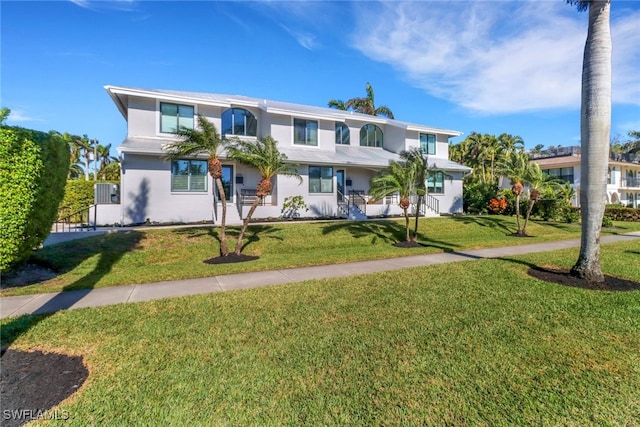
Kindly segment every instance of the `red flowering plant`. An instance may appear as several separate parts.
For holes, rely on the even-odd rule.
[[[499,215],[504,213],[507,208],[508,204],[508,203],[504,198],[500,197],[496,198],[492,198],[489,202],[488,205],[488,209],[489,213]]]

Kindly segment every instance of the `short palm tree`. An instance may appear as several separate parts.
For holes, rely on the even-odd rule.
[[[411,242],[410,231],[410,223],[408,210],[410,206],[410,196],[415,192],[416,174],[416,167],[412,162],[406,161],[391,161],[388,167],[379,172],[376,176],[371,179],[369,194],[377,200],[397,192],[400,197],[399,205],[403,210],[405,219],[406,235],[406,242]]]
[[[517,235],[525,235],[520,225],[520,198],[524,190],[524,183],[528,175],[529,165],[530,164],[528,154],[516,152],[512,152],[498,164],[498,168],[501,174],[507,177],[511,181],[512,185],[511,191],[515,196],[515,205],[517,224]]]
[[[409,162],[415,169],[415,192],[417,195],[417,202],[415,212],[415,219],[414,230],[412,238],[412,242],[417,240],[420,211],[423,198],[426,197],[427,191],[426,183],[428,170],[427,163],[427,159],[419,149],[415,148],[400,153],[400,157],[405,161]]]
[[[222,181],[222,165],[217,152],[225,145],[226,141],[222,140],[214,124],[212,123],[202,115],[197,115],[198,129],[193,129],[182,127],[178,129],[177,133],[182,140],[168,144],[165,148],[168,152],[169,159],[177,159],[185,157],[203,155],[208,156],[208,167],[209,173],[216,183],[217,188],[222,207],[222,213],[220,227],[220,252],[223,257],[229,254],[226,233],[226,197]]]
[[[262,202],[267,195],[271,193],[272,187],[271,179],[278,175],[282,175],[296,177],[301,185],[302,179],[295,166],[287,162],[287,156],[279,151],[277,145],[277,141],[270,136],[262,138],[258,138],[255,142],[237,139],[228,147],[228,154],[229,158],[243,164],[257,169],[261,175],[261,179],[257,186],[256,198],[243,221],[243,223],[235,249],[235,255],[240,255],[242,248],[243,238],[251,218],[258,205]]]
[[[541,167],[536,163],[530,163],[527,175],[527,181],[529,184],[529,200],[530,200],[521,234],[526,236],[526,231],[530,216],[534,206],[537,201],[540,200],[542,194],[549,189],[556,190],[561,186],[557,180],[557,179],[545,173],[543,173]]]

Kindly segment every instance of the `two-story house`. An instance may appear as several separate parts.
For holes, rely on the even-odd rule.
[[[397,198],[391,197],[374,201],[368,194],[370,179],[393,160],[398,160],[400,151],[416,148],[422,149],[430,169],[427,201],[421,210],[428,215],[462,212],[462,178],[469,168],[448,160],[448,140],[460,132],[347,111],[232,95],[106,86],[106,90],[127,123],[127,136],[118,148],[121,159],[120,221],[114,221],[125,225],[145,222],[168,223],[218,222],[220,210],[216,187],[208,173],[206,157],[168,160],[166,146],[177,140],[176,129],[180,126],[197,127],[196,115],[203,115],[215,125],[223,138],[239,137],[249,140],[271,135],[303,178],[302,185],[294,178],[279,175],[274,179],[272,193],[254,214],[255,218],[280,217],[286,197],[301,195],[309,210],[299,212],[301,216],[318,217],[339,217],[355,219],[400,214]],[[223,149],[219,154],[223,164],[223,179],[228,206],[228,223],[237,222],[245,215],[260,177],[255,170],[227,159]]]
[[[640,207],[640,155],[614,153],[610,153],[607,181],[607,203],[623,205],[636,208]],[[540,165],[543,171],[560,179],[569,182],[576,191],[576,197],[573,202],[576,207],[580,205],[579,199],[581,171],[581,150],[579,146],[559,147],[549,151],[532,155],[532,160]]]

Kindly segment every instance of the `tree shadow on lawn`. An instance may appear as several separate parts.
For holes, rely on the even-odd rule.
[[[406,232],[405,227],[396,221],[390,220],[384,221],[342,221],[331,223],[323,227],[322,234],[327,235],[334,232],[343,231],[347,230],[355,239],[371,237],[371,243],[374,244],[379,240],[388,243],[393,243],[404,240]]]
[[[515,231],[513,230],[505,224],[505,220],[497,216],[452,216],[451,219],[457,222],[461,222],[465,224],[475,224],[483,227],[487,227],[503,231],[509,236],[515,235]]]
[[[371,244],[375,244],[380,240],[385,243],[389,243],[398,248],[404,248],[429,247],[436,248],[445,252],[453,252],[459,245],[444,241],[432,239],[424,236],[423,233],[418,233],[418,241],[408,243],[405,241],[406,235],[406,227],[398,221],[387,220],[383,221],[354,221],[336,222],[323,227],[323,236],[335,232],[347,230],[355,239],[371,237]]]
[[[3,352],[23,333],[42,320],[58,311],[69,309],[87,295],[103,277],[109,273],[114,265],[121,259],[124,254],[138,247],[144,233],[136,231],[126,231],[71,241],[42,249],[34,254],[31,259],[32,263],[46,265],[58,274],[69,272],[76,268],[86,260],[99,254],[98,262],[92,271],[68,285],[38,308],[30,315],[21,316],[11,320],[2,326],[1,347]],[[13,286],[22,286],[39,283],[41,280],[22,283],[17,283]]]
[[[218,256],[203,260],[204,263],[211,264],[224,264],[251,261],[260,258],[257,256],[253,256],[242,254],[248,246],[261,240],[261,237],[266,237],[275,240],[282,241],[285,239],[275,234],[282,230],[282,228],[267,224],[262,225],[249,225],[242,243],[241,255],[236,255],[232,252],[226,256],[222,256],[218,248]],[[219,227],[198,227],[200,228],[178,229],[173,230],[174,233],[184,235],[188,238],[195,238],[205,236],[209,236],[215,239],[218,243],[219,249],[221,241],[219,232],[215,228],[219,229]],[[236,242],[240,231],[237,227],[231,227],[226,229],[227,241]],[[230,251],[234,250],[230,247]]]
[[[502,257],[498,259],[523,265],[528,267],[527,274],[532,277],[543,281],[560,285],[565,286],[597,291],[636,291],[640,290],[640,283],[635,281],[621,278],[609,275],[605,275],[605,283],[591,283],[586,280],[575,277],[571,275],[569,270],[550,266],[548,267],[540,266],[518,259]]]

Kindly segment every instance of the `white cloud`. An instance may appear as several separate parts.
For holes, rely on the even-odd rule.
[[[417,85],[433,96],[449,100],[469,110],[484,114],[496,114],[579,107],[583,48],[586,37],[587,16],[562,2],[443,2],[356,3],[356,29],[353,35],[353,45],[373,60],[387,63],[404,73]],[[613,89],[614,102],[639,102],[640,75],[637,71],[640,52],[640,32],[636,30],[640,13],[611,21],[614,50]]]
[[[44,120],[31,116],[23,110],[11,109],[10,113],[7,120],[8,123],[20,123],[25,122],[42,121]]]
[[[80,7],[95,11],[112,9],[110,10],[130,11],[134,10],[135,4],[137,0],[68,0],[72,3]]]

